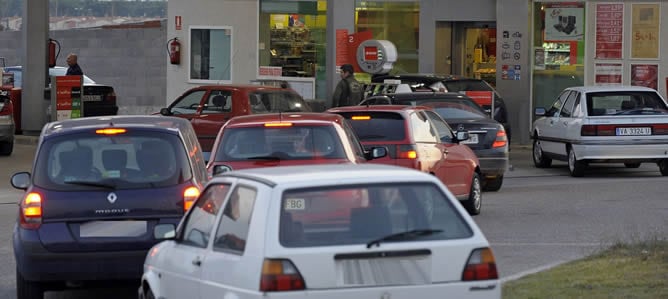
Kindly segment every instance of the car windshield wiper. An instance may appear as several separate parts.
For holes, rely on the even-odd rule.
[[[404,232],[392,234],[370,241],[366,245],[367,248],[371,248],[374,245],[380,246],[380,243],[384,241],[392,241],[399,240],[410,239],[422,236],[426,236],[434,234],[443,232],[443,230],[433,229],[417,229]]]
[[[383,135],[362,135],[364,136],[359,136],[359,139],[377,139],[384,138],[387,136]]]
[[[114,190],[116,190],[116,185],[107,183],[96,182],[88,181],[66,181],[65,184],[69,184],[85,186],[97,187],[109,189]]]
[[[280,161],[281,159],[280,157],[274,156],[256,156],[252,157],[249,157],[245,159],[252,160],[259,160],[276,161]]]

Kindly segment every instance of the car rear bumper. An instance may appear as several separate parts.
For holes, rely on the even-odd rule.
[[[483,150],[475,151],[479,161],[481,172],[484,176],[496,176],[503,175],[507,171],[509,163],[508,151],[502,151],[494,149],[495,150]]]
[[[14,124],[9,124],[5,125],[0,123],[0,142],[13,142],[14,138],[15,128]]]
[[[27,280],[36,281],[65,281],[69,280],[80,281],[113,280],[129,280],[141,278],[143,271],[143,264],[148,250],[116,251],[68,252],[52,252],[45,249],[42,245],[36,231],[26,230],[15,228],[13,239],[14,252],[17,269]]]
[[[591,160],[597,160],[601,162],[612,161],[617,161],[622,162],[625,160],[631,160],[635,162],[653,162],[662,159],[668,159],[668,140],[664,143],[660,143],[644,144],[637,142],[626,144],[571,144],[578,160],[582,159]]]

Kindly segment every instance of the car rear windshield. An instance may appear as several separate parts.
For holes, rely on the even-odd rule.
[[[48,189],[65,191],[82,190],[96,190],[101,188],[116,189],[130,189],[164,187],[183,183],[192,177],[187,153],[178,135],[153,131],[127,129],[126,133],[115,135],[104,135],[91,132],[68,134],[48,139],[42,145],[37,156],[35,172],[35,185]]]
[[[479,107],[474,108],[468,105],[460,103],[454,102],[425,102],[420,104],[428,107],[432,107],[442,118],[446,120],[451,119],[482,119],[489,117],[481,111]]]
[[[626,115],[657,114],[668,114],[666,105],[656,92],[632,91],[617,91],[613,92],[598,92],[588,93],[586,98],[588,115],[593,116]]]
[[[224,129],[223,136],[216,154],[215,161],[239,161],[251,159],[258,160],[266,159],[277,160],[329,159],[341,159],[346,157],[341,140],[334,127],[330,125],[298,125],[272,127],[262,126]]]
[[[472,236],[472,230],[456,208],[436,184],[417,182],[415,183],[382,183],[312,189],[290,190],[284,193],[282,197],[279,239],[281,244],[286,247],[307,247],[363,244],[393,234],[416,230],[434,230],[432,234],[425,234],[418,237],[397,239],[393,241],[419,241],[461,239]]]
[[[395,102],[402,104],[415,106],[416,105],[422,105],[431,107],[435,107],[441,103],[449,106],[453,108],[456,106],[467,106],[465,107],[461,107],[462,109],[471,110],[475,110],[481,114],[486,115],[482,107],[472,100],[467,99],[447,98],[429,97],[431,98],[407,99],[395,99]]]
[[[463,80],[455,80],[445,81],[444,84],[448,92],[472,91],[494,91],[488,84],[481,80],[461,79]]]
[[[362,142],[387,141],[403,141],[406,137],[406,128],[405,130],[406,121],[400,113],[388,112],[351,112],[347,113],[341,113],[341,115],[348,119],[358,137]]]
[[[310,108],[302,98],[298,94],[285,91],[262,91],[262,92],[249,93],[249,101],[251,109],[254,114],[284,112],[311,112]]]

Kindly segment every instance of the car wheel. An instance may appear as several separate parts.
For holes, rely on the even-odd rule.
[[[578,161],[575,154],[574,150],[570,147],[568,150],[568,166],[571,176],[576,177],[580,177],[584,175],[584,172],[587,165],[585,161]]]
[[[660,171],[663,176],[668,176],[668,159],[662,159],[658,164]]]
[[[13,150],[13,142],[0,142],[0,155],[5,156],[7,156],[11,154]]]
[[[552,163],[552,159],[545,157],[544,153],[542,150],[540,142],[536,137],[534,137],[533,146],[533,159],[535,167],[540,168],[546,168],[550,167]]]
[[[480,175],[474,172],[472,179],[470,192],[467,200],[464,201],[464,206],[470,215],[476,215],[480,214],[481,210],[482,198],[481,184]]]
[[[487,179],[484,184],[483,191],[496,191],[500,190],[501,187],[503,182],[503,175],[502,175],[492,179]]]
[[[639,168],[641,165],[641,163],[624,163],[625,167],[628,168]]]
[[[43,299],[44,292],[44,288],[42,284],[38,282],[30,281],[26,280],[16,268],[16,283],[17,299]]]

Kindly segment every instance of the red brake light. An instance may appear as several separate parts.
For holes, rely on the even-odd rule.
[[[184,205],[183,203],[184,212],[190,209],[200,194],[200,190],[197,188],[193,186],[186,188],[183,193]]]
[[[494,142],[492,145],[493,148],[496,148],[506,146],[507,142],[507,135],[505,131],[506,130],[501,130],[497,132],[495,141]]]
[[[4,102],[0,100],[0,115],[11,115],[13,112],[12,101],[11,103],[8,99]]]
[[[95,131],[96,134],[105,135],[113,135],[122,134],[126,133],[127,130],[122,128],[108,128],[104,129],[99,129]]]
[[[354,120],[369,120],[372,118],[369,116],[352,116],[351,119]]]
[[[42,220],[42,199],[40,195],[35,192],[31,192],[26,195],[20,206],[20,226],[25,229],[37,229],[40,227]]]
[[[290,260],[284,259],[265,259],[263,263],[260,286],[260,291],[265,292],[288,291],[305,290],[305,283],[301,275],[298,270]]]
[[[466,265],[462,275],[462,281],[473,281],[482,280],[499,279],[494,256],[490,248],[481,248],[473,250]]]

